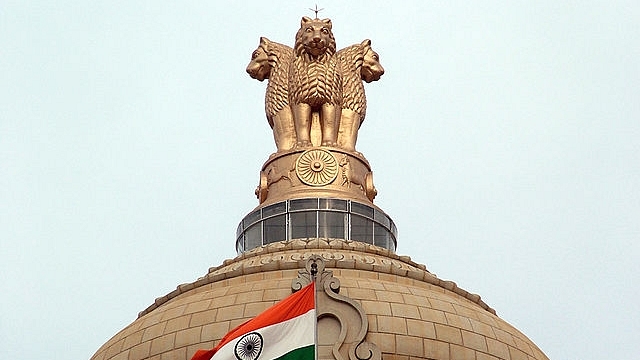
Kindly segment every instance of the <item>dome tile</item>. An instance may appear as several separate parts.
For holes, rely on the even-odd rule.
[[[499,358],[494,356],[479,352],[476,352],[476,360],[495,360],[508,359],[506,358]]]
[[[431,297],[429,297],[429,302],[434,309],[442,310],[442,311],[450,313],[455,313],[455,310],[452,303]]]
[[[201,335],[202,329],[202,326],[193,327],[178,331],[175,335],[175,348],[185,347],[189,345],[189,344],[198,343],[201,341]]]
[[[232,305],[219,308],[219,310],[216,314],[215,321],[223,321],[239,319],[244,317],[244,310],[245,304],[241,304],[239,305]]]
[[[509,350],[508,346],[504,343],[494,339],[488,338],[486,338],[487,346],[487,351],[492,354],[504,359],[508,359],[509,357]]]
[[[430,339],[423,339],[424,349],[424,354],[425,358],[430,359],[449,359],[450,352],[450,348],[449,343]]]
[[[479,334],[470,331],[462,330],[462,334],[463,344],[466,347],[471,348],[475,350],[487,352],[487,347],[486,338]]]
[[[185,315],[168,320],[166,324],[165,331],[166,332],[174,332],[180,329],[183,329],[188,327],[191,320],[191,314],[187,314],[189,315]]]
[[[152,342],[148,341],[135,346],[129,350],[129,358],[136,359],[145,359],[149,357],[151,343]]]
[[[106,352],[106,358],[110,358],[121,352],[123,343],[124,343],[124,339],[120,339],[120,340],[114,343],[109,346]]]
[[[472,327],[470,322],[468,318],[454,314],[450,313],[445,313],[445,317],[448,325],[454,326],[465,330],[472,330]]]
[[[202,326],[201,337],[201,341],[211,341],[218,340],[219,334],[224,334],[228,333],[231,329],[229,321],[224,321],[222,322],[218,322],[207,324]]]
[[[396,335],[396,352],[398,355],[419,356],[423,356],[423,340],[421,337],[398,335]]]
[[[391,307],[389,303],[381,302],[373,300],[361,300],[361,304],[365,312],[365,313],[373,315],[386,315],[391,316]]]
[[[462,340],[461,329],[447,325],[439,324],[435,324],[436,336],[437,339],[443,341],[453,344],[462,344]]]
[[[383,290],[375,290],[376,298],[379,301],[395,303],[403,303],[404,299],[403,300],[402,294],[385,289]]]
[[[377,321],[378,331],[384,333],[402,334],[405,335],[407,334],[407,328],[406,319],[391,316],[387,316],[379,315],[377,317]]]
[[[417,306],[401,303],[390,303],[391,307],[392,315],[398,317],[416,319],[420,319],[419,311]]]
[[[511,334],[502,329],[494,327],[493,329],[497,339],[498,340],[512,347],[516,347],[516,344]]]
[[[420,336],[434,339],[436,338],[435,327],[433,323],[428,321],[412,319],[407,319],[407,334],[414,336]]]
[[[175,337],[176,333],[171,333],[164,335],[154,339],[151,342],[150,356],[156,355],[173,350],[175,347]]]
[[[396,338],[394,334],[376,333],[370,333],[367,337],[367,341],[371,342],[376,344],[380,350],[384,353],[394,353],[396,346]]]
[[[496,337],[492,327],[489,325],[479,321],[472,318],[469,318],[473,331],[480,334],[484,335],[486,337],[495,339]]]
[[[208,309],[211,303],[211,299],[204,299],[206,300],[202,300],[188,304],[184,311],[185,314],[195,313],[198,312]]]
[[[154,339],[164,334],[165,327],[167,323],[166,321],[162,321],[164,322],[157,323],[148,327],[144,329],[144,331],[142,339],[143,342],[149,340]]]
[[[218,311],[218,309],[211,309],[192,314],[191,317],[189,325],[191,327],[201,326],[201,325],[209,323],[213,319],[215,319]]]
[[[421,317],[424,320],[429,321],[434,323],[447,324],[447,323],[444,311],[434,309],[430,307],[420,307],[419,309]]]
[[[475,359],[475,355],[477,353],[472,349],[460,345],[454,344],[450,344],[450,359]]]
[[[510,356],[510,360],[529,360],[527,354],[522,351],[513,347],[509,347]]]

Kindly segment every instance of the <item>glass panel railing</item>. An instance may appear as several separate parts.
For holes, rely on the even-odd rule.
[[[390,226],[390,220],[387,215],[380,211],[376,209],[374,209],[374,220],[387,228],[391,227]]]
[[[261,222],[252,226],[246,230],[245,235],[245,250],[249,250],[262,245],[262,235]]]
[[[267,218],[274,215],[282,214],[286,213],[286,202],[283,202],[275,204],[266,207],[262,209],[262,219]]]
[[[318,208],[318,200],[320,199],[314,198],[312,199],[300,199],[290,200],[289,207],[290,211],[307,210],[314,210]]]
[[[264,236],[263,244],[267,244],[279,241],[283,241],[287,239],[286,228],[286,214],[282,214],[264,220],[263,224]]]
[[[386,248],[388,249],[390,234],[388,230],[384,227],[379,224],[375,223],[377,224],[374,224],[374,233],[373,244],[380,247]]]
[[[373,244],[373,221],[357,215],[353,214],[351,216],[351,228],[350,226],[351,235],[350,240],[364,242],[369,244]]]
[[[355,214],[359,214],[371,219],[375,218],[374,217],[373,214],[374,209],[373,208],[366,205],[354,202],[351,202],[351,212]]]
[[[334,199],[319,199],[319,209],[322,210],[332,210],[347,211],[347,202],[346,200]]]
[[[347,217],[347,213],[338,212],[318,211],[318,236],[321,238],[330,238],[345,239],[347,238],[347,234],[346,230],[348,229]]]
[[[248,229],[251,225],[257,222],[261,219],[261,213],[260,209],[259,209],[255,211],[246,216],[243,220],[243,225],[244,229]]]
[[[317,237],[317,211],[311,212],[299,212],[290,214],[291,239],[306,238],[313,238]]]
[[[240,253],[271,243],[290,239],[313,238],[329,238],[350,240],[368,243],[395,251],[396,246],[397,229],[392,220],[383,212],[374,207],[348,200],[333,199],[307,198],[283,201],[252,212],[246,216],[237,228],[236,237],[236,250]]]

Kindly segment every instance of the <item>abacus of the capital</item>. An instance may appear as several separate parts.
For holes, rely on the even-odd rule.
[[[265,97],[265,109],[268,122],[272,129],[277,151],[271,155],[261,170],[260,182],[256,191],[260,204],[264,206],[288,199],[315,197],[349,199],[372,204],[377,192],[373,184],[371,168],[364,156],[356,150],[358,131],[365,117],[367,104],[363,82],[377,81],[385,73],[377,54],[372,48],[370,39],[337,51],[331,20],[303,17],[296,35],[293,48],[261,37],[258,48],[254,51],[246,71],[251,77],[260,81],[268,79]]]

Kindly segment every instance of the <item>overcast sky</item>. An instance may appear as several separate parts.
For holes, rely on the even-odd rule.
[[[504,319],[525,333],[552,359],[633,359],[640,353],[640,7],[635,1],[552,1],[466,2],[321,1],[321,17],[331,18],[338,49],[369,38],[387,72],[380,81],[366,85],[369,108],[357,144],[372,166],[379,195],[374,202],[394,219],[399,229],[398,252],[426,265],[431,272],[481,296]],[[235,226],[258,204],[254,194],[260,168],[275,148],[263,109],[265,84],[249,78],[244,69],[261,35],[291,46],[302,16],[312,16],[313,2],[125,1],[0,1],[0,298],[0,359],[87,359],[107,340],[135,319],[137,313],[182,283],[193,281],[234,255]]]

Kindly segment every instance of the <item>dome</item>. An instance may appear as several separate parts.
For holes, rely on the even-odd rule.
[[[258,81],[269,79],[265,94],[265,109],[277,149],[262,166],[255,192],[259,205],[242,219],[237,228],[235,243],[238,257],[210,270],[205,276],[192,283],[180,285],[140,313],[137,319],[102,346],[92,360],[191,359],[196,350],[213,348],[230,330],[256,316],[308,283],[314,281],[316,358],[323,360],[497,359],[542,360],[548,358],[526,336],[504,321],[477,295],[469,293],[450,281],[443,281],[409,258],[396,255],[397,229],[392,219],[373,203],[378,192],[374,184],[372,168],[364,155],[356,150],[358,131],[366,113],[366,99],[363,82],[378,81],[384,70],[369,40],[337,50],[330,20],[302,17],[293,48],[261,37],[259,46],[252,54],[246,73]]]
[[[310,239],[276,242],[251,250],[210,270],[205,276],[192,283],[182,284],[140,313],[138,318],[108,341],[94,355],[91,360],[190,359],[197,349],[212,348],[229,330],[260,313],[292,292],[292,283],[305,267],[308,259],[317,255],[339,283],[339,294],[353,302],[366,314],[362,321],[368,325],[365,341],[378,348],[382,359],[506,359],[540,360],[548,359],[536,345],[518,330],[497,316],[494,311],[477,296],[459,288],[454,282],[441,280],[408,257],[396,255],[390,250],[364,243],[337,239]],[[319,349],[324,340],[320,334]],[[320,349],[318,358],[324,358]]]

